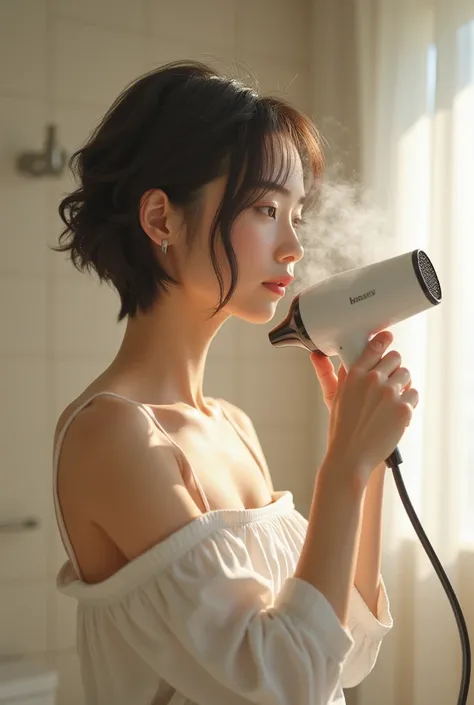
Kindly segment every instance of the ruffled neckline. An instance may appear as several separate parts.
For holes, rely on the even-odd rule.
[[[220,530],[231,530],[244,525],[253,524],[296,513],[303,519],[295,509],[293,494],[289,491],[274,492],[272,502],[262,507],[246,509],[215,509],[201,515],[159,543],[128,563],[107,579],[98,583],[90,584],[85,582],[79,577],[70,560],[66,561],[58,573],[56,583],[60,592],[84,601],[106,601],[113,597],[118,597],[138,585],[156,575],[157,571],[164,569],[213,533]]]

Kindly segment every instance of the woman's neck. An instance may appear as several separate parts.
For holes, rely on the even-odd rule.
[[[224,314],[209,318],[209,312],[204,312],[185,304],[178,295],[171,295],[149,312],[128,320],[124,337],[117,355],[107,372],[108,376],[119,377],[142,398],[146,397],[146,403],[163,405],[183,403],[206,413],[210,412],[203,396],[203,383],[207,354],[212,340],[220,327],[228,316]]]

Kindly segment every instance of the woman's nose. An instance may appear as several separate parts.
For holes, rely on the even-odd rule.
[[[304,249],[294,229],[292,227],[287,230],[284,240],[281,241],[277,249],[275,258],[278,262],[282,262],[289,263],[287,262],[295,263],[301,260],[304,255]]]

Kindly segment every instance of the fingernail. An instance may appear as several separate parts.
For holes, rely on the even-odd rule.
[[[387,336],[377,336],[371,341],[371,345],[375,351],[379,352],[383,351],[387,344],[388,340]]]

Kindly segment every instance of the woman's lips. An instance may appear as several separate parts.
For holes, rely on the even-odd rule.
[[[263,286],[275,294],[279,296],[284,296],[286,292],[285,287],[273,282],[269,282],[267,283],[263,283]]]

